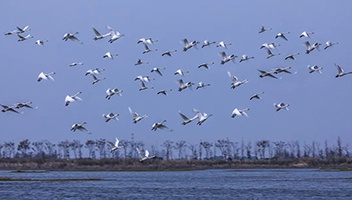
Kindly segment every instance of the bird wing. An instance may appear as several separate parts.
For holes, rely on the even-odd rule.
[[[115,147],[118,147],[119,143],[119,140],[116,136],[115,140],[116,138]]]
[[[51,75],[47,75],[47,77],[53,81],[55,81],[53,77]]]
[[[268,73],[267,76],[269,76],[273,78],[278,79],[278,78],[270,73]]]
[[[188,121],[190,119],[187,117],[179,111],[180,116],[181,116],[184,121]]]
[[[145,50],[148,51],[150,50],[149,46],[145,43],[143,43],[144,45]]]
[[[257,69],[260,73],[264,74],[267,73],[267,72],[263,70]]]
[[[335,64],[336,67],[338,71],[338,73],[343,73],[344,71],[339,65]]]
[[[186,38],[181,41],[185,44],[183,45],[185,45],[189,44],[188,40]]]
[[[223,59],[226,58],[227,58],[227,56],[225,52],[224,51],[219,54],[221,55]]]
[[[93,26],[93,30],[96,36],[101,36],[101,35]]]
[[[147,150],[145,150],[145,157],[149,157],[149,151]]]
[[[134,118],[138,117],[138,113],[132,111],[132,110],[129,106],[129,109],[128,107],[129,111]]]

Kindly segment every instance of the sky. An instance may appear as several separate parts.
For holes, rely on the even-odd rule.
[[[350,9],[352,1],[270,1],[154,1],[150,2],[132,1],[30,1],[25,4],[16,0],[5,0],[0,3],[1,28],[0,42],[1,46],[0,63],[2,74],[0,81],[0,104],[10,105],[20,102],[32,101],[39,109],[22,109],[23,114],[7,112],[0,115],[2,141],[20,141],[26,139],[33,141],[47,140],[54,142],[76,139],[82,141],[103,138],[113,141],[115,137],[129,140],[132,132],[136,140],[142,141],[147,145],[160,145],[167,140],[177,141],[182,140],[195,144],[201,141],[212,141],[228,138],[233,141],[298,141],[306,143],[327,141],[334,145],[338,136],[345,143],[351,144],[352,139],[350,118],[351,108],[352,75],[335,79],[337,71],[333,64],[338,64],[347,71],[352,71],[352,64],[350,52],[352,30],[348,25],[352,17]],[[204,48],[192,49],[182,52],[184,38],[202,43],[206,39],[217,42],[224,41],[232,44],[225,50],[214,45]],[[195,122],[183,126],[179,111],[190,117],[194,115],[193,108],[214,115],[199,127]],[[106,39],[94,41],[93,26],[102,33],[108,33],[107,25],[126,35],[111,44]],[[298,74],[279,74],[280,79],[260,78],[257,69],[269,70],[274,68],[292,66],[291,71]],[[327,40],[340,43],[328,49],[305,54],[305,41],[318,42],[324,45]],[[26,25],[30,26],[32,39],[18,43],[17,35],[5,36],[4,33]],[[186,81],[211,83],[210,87],[179,92],[177,80],[181,78]],[[220,65],[222,51],[239,56],[245,54],[256,57],[248,61],[239,63],[239,58],[224,65]],[[97,67],[106,69],[99,77],[107,79],[93,85],[91,76],[84,76],[86,71]],[[136,43],[142,37],[150,37],[159,41],[149,47],[159,50],[143,54],[143,45]],[[155,88],[139,92],[140,82],[134,80],[137,75],[147,75],[156,79],[146,84]],[[265,50],[259,48],[262,44],[271,42],[281,44],[273,52],[281,55],[267,59]],[[250,79],[248,83],[234,89],[230,88],[231,81],[226,71],[238,76],[239,80]],[[81,101],[64,106],[65,95],[74,95],[78,90],[82,92]],[[93,133],[70,132],[72,123],[87,122],[86,128]],[[140,114],[150,115],[134,125],[127,107]],[[105,97],[107,88],[117,88],[124,91],[122,96],[113,96],[109,101]],[[54,81],[36,81],[40,72],[55,72]],[[230,117],[234,108],[249,108],[248,117]],[[152,124],[164,120],[172,132],[161,130],[151,131]],[[62,40],[64,34],[76,32],[83,44]],[[111,112],[121,114],[118,121],[104,122],[102,115]],[[283,110],[276,112],[273,103],[290,103],[289,111]],[[308,73],[307,65],[317,65],[323,67],[322,73]],[[164,68],[162,77],[149,71],[155,66]],[[156,95],[158,89],[173,89],[168,96]],[[163,51],[177,49],[173,57],[161,57]],[[112,60],[102,58],[107,51],[119,54]],[[288,41],[274,37],[278,32],[287,32]],[[296,60],[284,60],[285,56],[292,53],[300,53]],[[196,67],[203,62],[216,62],[208,69]],[[249,100],[251,94],[264,92],[260,100]],[[298,37],[303,31],[314,32],[309,39]],[[184,77],[173,75],[178,68],[188,72]],[[48,40],[44,46],[34,45],[37,39]],[[144,65],[134,66],[138,58],[150,63]],[[71,62],[83,62],[84,66],[68,67]],[[259,35],[260,26],[273,28]]]

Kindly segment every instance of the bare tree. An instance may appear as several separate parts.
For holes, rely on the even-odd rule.
[[[0,158],[3,157],[2,153],[1,153],[4,146],[3,144],[0,144]]]
[[[340,137],[338,137],[337,140],[337,154],[340,159],[343,155],[343,151],[342,142]]]
[[[60,151],[61,150],[63,158],[65,159],[69,159],[70,157],[70,153],[69,148],[70,142],[67,140],[59,142],[58,147],[60,148],[59,153]]]
[[[99,153],[99,157],[100,159],[102,158],[106,158],[106,140],[102,138],[101,139],[97,139],[95,143],[95,147],[96,147]]]
[[[165,147],[166,153],[166,160],[169,160],[170,159],[172,155],[171,156],[172,152],[173,144],[175,142],[168,140],[166,140],[163,144],[162,146]]]
[[[45,146],[45,147],[47,150],[47,155],[52,158],[56,158],[57,157],[57,153],[55,147],[56,145],[46,140],[43,141],[43,142]]]
[[[127,140],[120,140],[120,142],[119,142],[122,147],[123,145],[124,158],[127,158],[127,151],[130,144]]]
[[[210,159],[211,156],[212,158],[212,153],[211,148],[213,145],[212,143],[207,141],[204,141],[199,144],[204,148],[206,156],[206,159]]]
[[[191,151],[192,159],[197,160],[197,146],[193,144],[189,143],[187,146],[190,150]]]
[[[304,150],[304,154],[303,152],[304,156],[304,157],[309,158],[312,152],[312,150],[311,146],[307,145],[309,144],[304,144],[303,148]]]
[[[252,153],[251,155],[252,151],[251,153],[252,149],[251,151],[252,147],[252,145],[250,141],[249,141],[245,147],[246,151],[246,155],[247,159],[250,159],[248,160],[252,159]]]
[[[94,149],[95,145],[95,141],[93,140],[87,140],[85,144],[85,146],[88,150],[88,154],[89,156],[87,157],[94,159],[95,159],[95,147]]]
[[[4,142],[4,157],[11,158],[14,156],[15,150],[15,146],[14,142]]]
[[[175,149],[178,150],[178,158],[181,159],[183,158],[183,153],[184,155],[185,148],[187,145],[185,140],[179,140],[181,141],[177,141],[174,146]]]
[[[260,157],[263,159],[265,159],[265,156],[266,148],[269,147],[270,144],[268,140],[260,140],[262,141],[257,141],[256,146],[259,148],[257,149],[260,154]]]
[[[226,160],[230,158],[231,156],[231,151],[230,153],[231,147],[231,145],[228,139],[224,140],[226,139],[220,139],[222,140],[217,140],[215,144],[215,145],[220,151],[223,158],[224,159]]]
[[[296,151],[296,157],[299,158],[301,157],[301,150],[300,145],[298,140],[295,141]]]
[[[32,143],[33,148],[32,148],[34,152],[36,157],[43,158],[45,157],[45,153],[46,145],[45,147],[44,142],[40,141],[37,141]]]
[[[21,141],[20,141],[17,147],[17,151],[19,151],[21,155],[21,157],[27,157],[28,155],[27,156],[27,151],[30,150],[30,144],[31,144],[28,139],[26,139]]]
[[[69,145],[74,155],[75,159],[80,158],[82,158],[82,153],[81,148],[83,147],[83,143],[82,145],[79,140],[73,140]]]

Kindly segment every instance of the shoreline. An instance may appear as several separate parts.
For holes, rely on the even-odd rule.
[[[6,160],[0,160],[0,170],[8,170],[19,173],[44,173],[50,171],[127,171],[125,172],[132,171],[138,172],[149,171],[189,171],[215,169],[304,169],[304,168],[327,170],[352,171],[352,161],[344,162],[332,162],[305,160],[288,160],[284,161],[270,160],[242,161],[237,160],[233,161],[215,160],[150,160],[147,162],[140,163],[138,159],[99,159],[101,160],[85,159],[59,160],[21,160],[23,159],[15,160],[10,159]]]

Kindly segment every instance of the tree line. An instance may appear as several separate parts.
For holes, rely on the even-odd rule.
[[[228,138],[214,141],[201,141],[196,144],[190,143],[184,140],[175,141],[167,140],[163,142],[161,146],[152,145],[149,150],[150,154],[166,160],[223,160],[227,161],[236,160],[264,160],[268,159],[273,160],[281,159],[290,160],[302,158],[315,158],[323,160],[346,158],[351,158],[349,144],[343,143],[340,137],[338,137],[336,143],[329,145],[327,141],[323,143],[314,141],[310,143],[305,143],[301,144],[298,140],[289,142],[279,141],[259,140],[254,142],[242,140],[238,142],[229,140]],[[132,134],[131,140],[121,140],[120,145],[124,147],[114,152],[110,152],[112,142],[105,139],[88,140],[84,142],[77,140],[66,140],[55,143],[45,140],[32,142],[27,139],[20,141],[17,145],[13,142],[4,142],[0,143],[0,158],[6,159],[17,158],[67,159],[81,159],[85,158],[94,159],[120,158],[118,159],[139,158],[136,148],[140,148],[143,154],[146,145],[140,141],[135,141]]]

